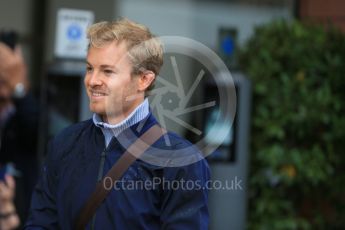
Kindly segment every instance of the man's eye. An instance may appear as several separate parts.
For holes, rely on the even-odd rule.
[[[110,70],[104,70],[104,72],[106,75],[110,75],[114,73],[114,71]]]
[[[92,71],[92,67],[86,67],[86,72],[91,72]]]

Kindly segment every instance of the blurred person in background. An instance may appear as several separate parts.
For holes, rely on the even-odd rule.
[[[0,229],[3,230],[11,230],[16,228],[19,226],[20,222],[19,218],[16,212],[16,209],[14,204],[15,188],[15,181],[13,177],[9,175],[6,175],[4,181],[0,181]]]
[[[16,169],[21,172],[22,176],[20,178],[16,178],[17,182],[16,199],[15,201],[19,215],[22,221],[27,217],[32,191],[37,177],[37,149],[38,125],[39,111],[37,103],[30,91],[29,82],[27,76],[27,67],[20,48],[18,45],[13,49],[4,43],[0,42],[0,165],[4,165],[11,162],[15,165]]]

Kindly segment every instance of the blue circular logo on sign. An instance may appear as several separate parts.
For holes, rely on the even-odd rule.
[[[82,30],[81,30],[80,26],[73,24],[69,26],[67,30],[67,36],[69,40],[76,40],[80,39],[82,34]]]

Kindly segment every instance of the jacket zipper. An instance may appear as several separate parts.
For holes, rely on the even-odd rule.
[[[104,167],[105,160],[107,152],[107,150],[110,145],[109,143],[108,147],[107,147],[103,150],[101,154],[101,158],[99,168],[97,179],[97,182],[100,182],[102,180]],[[94,230],[95,226],[96,214],[96,212],[93,216],[92,220],[91,229],[92,230]]]

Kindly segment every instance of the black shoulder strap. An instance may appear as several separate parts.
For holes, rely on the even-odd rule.
[[[124,173],[134,161],[140,157],[147,149],[163,135],[167,132],[156,124],[148,130],[130,146],[127,150],[112,167],[106,175],[101,181],[96,184],[96,188],[87,201],[81,210],[75,223],[75,229],[80,230],[84,229],[93,216],[100,205],[110,192],[112,183],[120,179]]]

